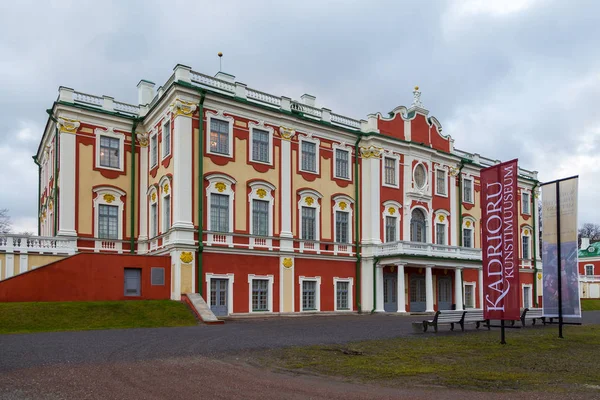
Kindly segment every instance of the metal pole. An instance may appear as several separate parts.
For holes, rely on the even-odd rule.
[[[560,181],[556,183],[556,202],[557,224],[557,263],[558,297],[558,304],[559,326],[559,338],[563,338],[563,324],[562,301],[562,282],[561,269],[562,265],[561,246],[561,238],[560,215]]]
[[[501,341],[500,343],[504,345],[505,343],[506,345],[505,336],[505,321],[503,320],[501,320]]]

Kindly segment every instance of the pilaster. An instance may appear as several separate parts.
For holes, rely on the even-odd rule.
[[[456,268],[455,271],[455,298],[456,310],[463,310],[463,293],[462,272],[462,268]]]
[[[384,287],[383,266],[376,266],[376,307],[375,312],[384,312]]]
[[[139,172],[140,176],[139,181],[139,234],[138,253],[143,254],[148,251],[148,245],[146,241],[148,240],[148,199],[146,194],[148,190],[148,144],[149,138],[147,133],[138,133],[137,137],[139,144],[140,168]]]
[[[405,285],[404,264],[396,264],[397,272],[397,305],[398,307],[397,312],[402,313],[406,313]]]
[[[58,229],[57,236],[78,236],[75,227],[75,213],[76,207],[75,194],[75,187],[76,183],[75,176],[77,166],[76,163],[76,139],[75,135],[80,125],[79,121],[63,118],[58,118],[59,136],[59,172],[58,177],[59,205],[58,210],[59,214]]]
[[[292,170],[291,141],[295,134],[295,130],[285,127],[280,127],[281,145],[281,211],[282,209],[281,218],[280,247],[282,251],[288,251],[293,252],[293,248],[292,217],[292,213],[288,211],[293,209],[292,204],[292,187],[291,183],[292,177]]]
[[[361,176],[361,210],[362,244],[381,244],[380,225],[380,173],[380,169],[382,149],[371,145],[371,146],[360,148],[362,161]]]
[[[434,312],[433,292],[433,288],[432,267],[434,266],[428,265],[426,268],[426,280],[425,284],[426,288],[426,312]]]

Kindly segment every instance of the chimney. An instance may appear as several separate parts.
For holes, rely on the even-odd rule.
[[[316,97],[309,94],[303,94],[301,97],[303,104],[313,107],[315,107],[315,103]]]
[[[154,97],[154,89],[155,83],[143,79],[137,84],[138,92],[138,104],[143,105],[150,104]]]
[[[219,71],[215,76],[215,78],[232,83],[236,82],[235,81],[235,76],[224,72]]]
[[[591,239],[582,237],[581,240],[581,245],[580,249],[582,250],[586,250],[590,245],[590,240]]]

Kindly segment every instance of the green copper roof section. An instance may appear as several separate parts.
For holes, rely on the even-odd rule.
[[[580,249],[578,252],[578,257],[581,258],[589,258],[600,257],[600,242],[590,244],[586,249]]]

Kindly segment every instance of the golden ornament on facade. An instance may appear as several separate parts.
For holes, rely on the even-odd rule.
[[[279,128],[281,138],[288,141],[292,139],[296,132],[293,129],[281,126],[280,129]]]
[[[103,197],[104,201],[106,201],[108,203],[113,203],[111,202],[115,201],[115,196],[111,194],[104,194]]]
[[[529,235],[529,231],[530,230],[526,229],[525,228],[524,233],[527,237]]]
[[[439,215],[438,219],[439,219],[440,222],[443,222],[445,220],[445,216],[443,215]]]
[[[226,190],[227,186],[225,183],[221,182],[217,182],[215,185],[215,188],[219,191],[217,192],[222,192]]]
[[[293,266],[293,262],[292,258],[284,258],[282,264],[285,268],[291,268]]]
[[[156,194],[154,191],[151,196],[151,199],[153,202],[156,201]]]
[[[390,270],[392,273],[395,272],[395,265],[392,265],[390,268]]]
[[[396,213],[396,209],[394,207],[390,207],[388,208],[388,212],[390,215],[394,215]]]
[[[314,199],[310,196],[305,198],[305,201],[308,206],[310,206],[314,203]]]
[[[195,103],[184,101],[177,98],[171,105],[171,109],[172,113],[178,116],[180,115],[183,116],[191,117],[194,111],[196,110],[197,106]]]
[[[51,210],[52,212],[53,208],[53,204],[51,201],[48,206],[49,210]]]
[[[137,139],[141,147],[147,147],[149,143],[149,134],[147,133],[136,133]]]
[[[345,202],[341,202],[339,203],[339,207],[341,210],[345,210],[347,207],[347,203]]]
[[[164,184],[163,189],[164,193],[167,194],[169,193],[169,186],[168,184]]]
[[[361,157],[365,159],[372,158],[380,158],[381,155],[383,151],[383,149],[375,146],[371,146],[367,147],[360,147]]]
[[[181,252],[180,259],[183,263],[188,264],[192,262],[193,258],[192,252]]]
[[[471,226],[471,222],[470,221],[466,221],[466,226],[469,227]]]
[[[265,189],[260,188],[256,190],[256,192],[257,196],[262,199],[263,198],[265,197],[267,193]]]
[[[538,273],[537,276],[538,280],[541,280],[542,278],[542,273]]]
[[[79,121],[73,119],[63,118],[62,117],[58,119],[59,130],[60,132],[71,133],[76,133],[81,124]]]

